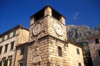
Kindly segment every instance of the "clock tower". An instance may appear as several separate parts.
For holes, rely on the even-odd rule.
[[[67,48],[68,50],[67,43],[67,37],[66,28],[65,21],[65,17],[50,6],[48,5],[46,6],[42,9],[30,17],[31,21],[30,22],[29,37],[28,51],[27,56],[27,66],[69,66],[69,60],[70,60],[68,56],[68,53]]]

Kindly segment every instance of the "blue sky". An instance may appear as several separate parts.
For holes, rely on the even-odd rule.
[[[29,28],[30,22],[30,18],[28,18],[44,7],[48,4],[56,10],[66,17],[66,25],[86,25],[90,27],[91,28],[96,26],[100,24],[100,0],[0,0],[0,34],[14,27],[19,24],[23,25],[24,27]]]

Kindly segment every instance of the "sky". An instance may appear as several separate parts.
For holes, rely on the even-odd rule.
[[[0,34],[1,34],[6,31],[18,25],[19,24],[20,24],[29,29],[30,22],[30,18],[28,18],[40,10],[48,4],[53,8],[66,17],[66,25],[86,25],[90,27],[91,28],[92,28],[100,24],[100,0],[0,0]]]

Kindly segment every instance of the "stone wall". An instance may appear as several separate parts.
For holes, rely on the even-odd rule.
[[[68,50],[67,43],[64,42],[59,40],[60,39],[57,39],[53,37],[49,37],[49,61],[51,62],[51,66],[58,66],[56,65],[63,66],[69,66],[70,65],[69,62],[68,54],[69,54],[67,50]],[[62,56],[59,56],[58,53],[58,47],[61,47],[62,51]]]
[[[70,59],[70,66],[78,66],[78,65],[80,62],[82,66],[84,66],[84,61],[83,57],[82,48],[79,47],[70,43],[68,43],[68,52],[69,52],[68,56]],[[79,49],[79,54],[77,53],[77,49]]]
[[[27,66],[35,66],[35,65],[47,66],[47,62],[48,62],[48,37],[43,37],[43,38],[38,40],[38,42],[35,42],[34,41],[30,43],[30,44],[28,45],[28,52],[27,53],[29,54],[27,55]],[[38,47],[38,51],[37,51],[37,54],[36,55],[34,51],[35,51],[35,48],[36,46]],[[39,58],[34,60],[34,58],[38,57]],[[37,62],[36,61],[37,60]],[[39,57],[38,56],[39,56]]]

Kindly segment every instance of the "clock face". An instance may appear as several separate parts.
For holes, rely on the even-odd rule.
[[[38,35],[40,32],[42,28],[42,24],[40,22],[36,24],[33,29],[33,33],[34,35]]]
[[[59,22],[54,22],[54,28],[56,32],[58,35],[62,35],[63,33],[61,25]]]

